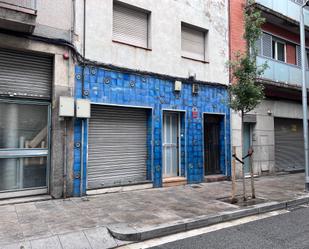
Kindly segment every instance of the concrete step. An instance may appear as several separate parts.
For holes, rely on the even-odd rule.
[[[224,175],[219,174],[217,175],[209,175],[205,176],[205,182],[215,182],[228,180],[226,179],[228,178]]]
[[[171,187],[185,185],[187,184],[187,179],[184,177],[167,177],[169,178],[164,178],[163,181],[163,187]]]

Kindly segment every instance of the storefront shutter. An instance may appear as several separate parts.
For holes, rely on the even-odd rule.
[[[148,48],[148,13],[119,4],[114,4],[113,17],[113,39],[122,42],[130,44],[141,47]]]
[[[88,189],[103,188],[101,187],[116,186],[137,183],[146,181],[147,139],[147,115],[146,110],[135,108],[114,107],[93,105],[89,122],[88,175]]]
[[[52,76],[53,60],[51,57],[38,55],[15,51],[0,49],[0,95],[7,95],[20,97],[50,99],[51,97]]]
[[[304,169],[305,162],[304,161],[304,150],[303,129],[302,120],[298,119],[275,118],[275,165],[277,170],[282,171],[290,171]]]

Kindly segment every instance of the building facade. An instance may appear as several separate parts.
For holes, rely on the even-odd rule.
[[[253,164],[254,171],[257,175],[272,173],[278,171],[293,171],[304,170],[304,146],[303,137],[301,91],[301,66],[299,32],[299,24],[300,8],[302,1],[294,1],[290,0],[280,1],[271,1],[255,0],[254,7],[261,11],[266,21],[262,27],[263,33],[257,44],[259,52],[257,60],[258,66],[266,62],[268,67],[262,76],[257,80],[257,84],[261,84],[264,86],[265,98],[257,108],[245,116],[244,137],[244,141],[241,142],[240,117],[237,113],[233,113],[232,117],[233,133],[233,143],[237,148],[238,155],[245,154],[249,147],[253,146],[254,151]],[[230,10],[230,33],[231,41],[230,45],[231,57],[238,50],[244,51],[244,42],[241,37],[243,33],[243,13],[245,5],[245,1],[239,0],[231,1]],[[308,37],[308,13],[305,9],[306,37]],[[247,160],[244,169],[246,173],[249,173],[249,160]],[[245,151],[241,151],[241,146],[244,142]]]
[[[74,66],[70,50],[64,43],[72,41],[73,15],[73,1],[48,0],[44,1],[28,0],[3,0],[0,4],[0,199],[5,198],[16,197],[39,194],[48,194],[56,198],[64,196],[66,191],[72,192],[72,184],[70,184],[73,174],[66,175],[66,172],[72,172],[73,148],[73,129],[72,120],[64,121],[58,117],[58,100],[61,95],[72,96],[74,91]]]
[[[76,34],[75,45],[86,60],[75,67],[75,99],[85,99],[91,102],[91,114],[89,119],[76,119],[74,130],[74,195],[81,195],[102,188],[147,183],[155,188],[174,183],[202,183],[207,175],[221,175],[226,176],[230,174],[230,114],[227,87],[229,80],[228,72],[225,65],[228,58],[228,0],[213,1],[203,0],[186,1],[182,0],[174,1],[127,0],[81,1],[76,1]]]

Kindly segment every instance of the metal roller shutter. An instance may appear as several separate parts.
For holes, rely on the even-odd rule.
[[[304,159],[304,150],[303,129],[302,120],[296,119],[275,118],[275,165],[277,170],[282,171],[287,171],[300,170],[304,169],[305,162]]]
[[[113,17],[113,39],[119,41],[146,48],[148,47],[148,14],[144,11],[136,9],[131,8],[127,6],[120,4],[114,4]]]
[[[146,181],[146,171],[147,149],[146,143],[147,135],[147,115],[146,110],[142,109],[132,108],[101,106],[92,105],[91,118],[89,122],[88,163],[88,189],[92,189],[104,187],[131,184]]]
[[[27,53],[8,50],[0,49],[0,94],[5,95],[18,96],[25,97],[49,99],[51,98],[52,75],[53,61],[51,57],[31,54]]]
[[[205,32],[200,30],[189,27],[183,24],[182,25],[181,38],[181,42],[182,54],[183,56],[199,60],[205,60]]]

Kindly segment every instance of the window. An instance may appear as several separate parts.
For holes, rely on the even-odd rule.
[[[196,27],[194,27],[190,25],[182,23],[181,30],[181,42],[182,56],[184,57],[202,61],[205,61],[206,43],[206,31]]]
[[[115,0],[113,8],[113,40],[116,41],[128,44],[135,46],[144,48],[148,48],[149,43],[148,38],[149,40],[149,12],[130,6],[123,4],[119,3]]]
[[[286,61],[286,53],[285,48],[286,46],[284,42],[279,41],[275,39],[273,39],[272,42],[272,58],[276,60],[278,60],[284,62]]]

